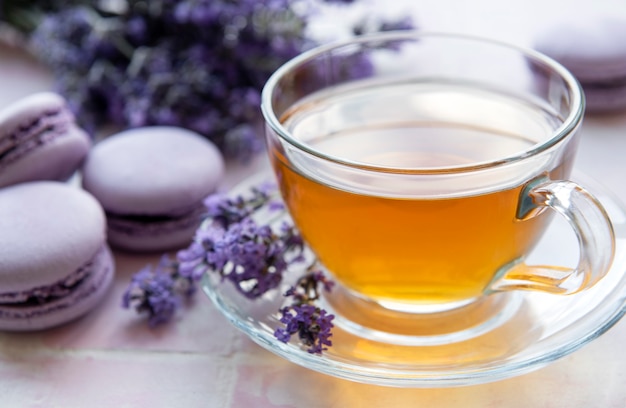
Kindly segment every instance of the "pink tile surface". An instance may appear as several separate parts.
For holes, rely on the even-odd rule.
[[[8,356],[3,355],[0,359],[0,377],[2,381],[2,407],[211,407],[228,407],[231,400],[231,389],[234,367],[225,359],[191,353],[173,356],[168,354],[137,352],[120,352],[103,354],[95,351],[57,353],[36,352],[28,355]]]

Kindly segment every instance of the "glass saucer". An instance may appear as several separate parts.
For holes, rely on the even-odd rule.
[[[336,324],[332,336],[333,345],[322,355],[310,354],[295,342],[285,344],[274,338],[273,331],[280,326],[277,312],[284,300],[282,293],[304,272],[295,268],[284,276],[283,287],[265,294],[262,298],[252,301],[242,296],[227,282],[223,282],[217,274],[208,273],[202,282],[203,290],[219,309],[233,324],[261,346],[290,361],[310,369],[341,378],[371,384],[402,387],[445,387],[478,384],[512,377],[538,369],[573,352],[604,333],[620,319],[626,310],[626,213],[619,201],[594,181],[582,175],[574,177],[603,203],[615,227],[616,241],[616,254],[614,262],[606,277],[592,288],[575,295],[563,296],[521,291],[513,294],[515,307],[509,308],[504,319],[487,327],[474,337],[458,341],[453,338],[448,342],[396,342],[375,336],[364,336],[360,330],[351,330],[350,324]],[[578,250],[574,233],[561,217],[556,218],[529,259],[529,263],[549,263],[574,266],[578,258]],[[272,176],[264,175],[247,180],[236,188],[233,194]]]

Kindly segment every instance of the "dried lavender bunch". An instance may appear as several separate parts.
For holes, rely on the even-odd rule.
[[[71,7],[47,15],[31,35],[31,41],[37,55],[53,70],[58,91],[66,97],[83,126],[93,132],[103,123],[112,123],[121,127],[134,127],[150,125],[174,125],[186,127],[210,138],[229,156],[245,158],[259,150],[262,145],[256,128],[259,117],[260,90],[264,81],[281,63],[295,55],[303,48],[305,20],[290,8],[288,0],[275,0],[271,2],[215,0],[158,0],[150,1],[126,0],[123,8],[107,12],[96,5]]]
[[[188,128],[206,136],[217,144],[227,156],[245,159],[262,148],[259,127],[260,119],[260,90],[271,73],[286,61],[316,43],[306,33],[309,21],[315,13],[316,0],[155,0],[103,0],[45,1],[4,0],[0,17],[29,34],[36,55],[51,68],[56,79],[56,90],[65,96],[82,126],[93,133],[101,124],[110,123],[123,128],[150,125],[173,125]],[[352,31],[360,32],[395,28],[393,22],[378,21],[374,23],[370,16],[368,24],[362,23]],[[347,7],[354,1],[338,0],[324,0]]]
[[[271,223],[259,225],[254,217],[264,210],[269,218],[279,218],[285,209],[278,197],[276,184],[268,183],[251,188],[247,194],[231,197],[220,194],[209,196],[205,201],[206,219],[198,229],[190,246],[178,252],[174,260],[164,257],[156,268],[146,267],[134,275],[123,297],[123,306],[128,308],[133,306],[138,312],[147,314],[151,326],[166,323],[172,319],[183,300],[190,298],[195,293],[198,282],[205,273],[219,273],[224,281],[229,281],[244,296],[250,299],[256,299],[280,285],[284,274],[291,265],[305,261],[303,240],[293,225],[283,222],[277,227]],[[284,294],[292,300],[291,304],[281,309],[281,321],[286,327],[276,329],[275,335],[280,341],[287,342],[295,333],[311,353],[321,353],[330,343],[333,316],[313,304],[320,294],[319,285],[330,291],[333,283],[311,265],[304,276]]]

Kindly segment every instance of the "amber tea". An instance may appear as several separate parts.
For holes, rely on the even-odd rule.
[[[342,185],[335,184],[333,172],[321,172],[314,163],[302,160],[294,152],[272,143],[270,154],[286,204],[301,232],[324,266],[346,287],[375,300],[420,303],[452,302],[480,296],[500,268],[527,254],[538,240],[548,221],[547,214],[521,221],[516,217],[521,187],[527,179],[526,174],[514,185],[489,180],[488,186],[463,186],[464,194],[452,194],[440,191],[436,183],[425,180],[416,192],[396,190],[393,179],[379,185],[371,185],[358,174],[341,173]],[[517,154],[546,139],[563,120],[545,107],[495,90],[484,89],[461,83],[402,82],[355,85],[327,89],[311,95],[285,113],[280,121],[295,139],[326,155],[355,163],[364,168],[402,168],[445,175],[443,169],[485,163]],[[565,178],[570,169],[560,165],[548,171],[554,178]]]

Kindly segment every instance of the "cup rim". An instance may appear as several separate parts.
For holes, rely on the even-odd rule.
[[[585,100],[584,93],[580,84],[573,74],[557,61],[535,50],[494,39],[477,35],[430,31],[401,30],[362,35],[317,46],[294,57],[278,68],[265,83],[261,96],[261,111],[267,125],[283,140],[298,149],[323,160],[358,169],[387,173],[414,174],[436,174],[459,173],[488,169],[524,160],[549,149],[572,134],[582,121],[585,109]],[[499,159],[466,165],[446,166],[432,168],[410,168],[369,164],[349,160],[326,154],[292,137],[289,132],[282,124],[272,108],[272,96],[280,80],[293,69],[306,63],[325,53],[352,45],[380,41],[408,40],[421,38],[443,38],[474,41],[478,43],[489,44],[514,51],[543,64],[560,76],[570,90],[572,108],[562,124],[555,130],[550,138],[516,154]]]

